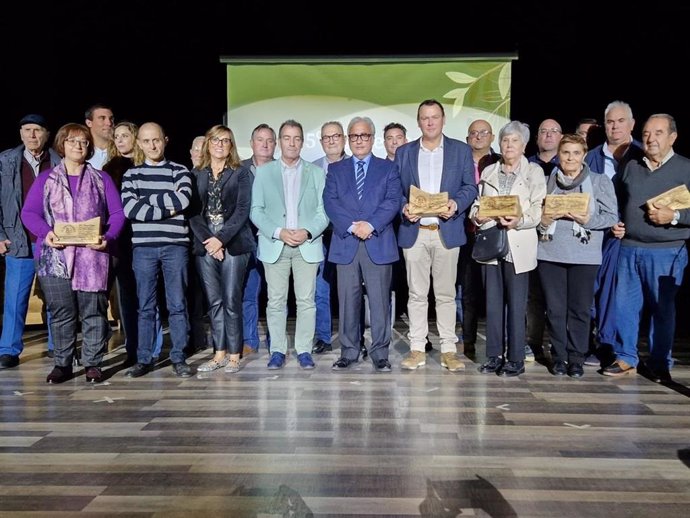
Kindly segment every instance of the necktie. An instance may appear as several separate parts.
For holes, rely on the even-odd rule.
[[[363,187],[365,176],[364,166],[365,162],[360,160],[361,161],[357,161],[356,180],[357,194],[359,199],[361,200],[363,191]]]

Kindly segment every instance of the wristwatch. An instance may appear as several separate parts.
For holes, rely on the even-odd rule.
[[[680,214],[679,210],[675,210],[673,219],[670,223],[671,225],[676,226],[678,223],[680,218]]]

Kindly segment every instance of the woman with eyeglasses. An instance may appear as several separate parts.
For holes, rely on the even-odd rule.
[[[109,175],[94,168],[85,161],[93,154],[93,142],[89,129],[81,124],[69,123],[60,128],[56,134],[54,147],[62,159],[60,164],[38,176],[29,191],[21,215],[22,222],[41,244],[37,257],[37,274],[46,299],[47,308],[52,317],[50,324],[55,346],[54,351],[55,366],[45,379],[49,383],[61,383],[71,378],[73,361],[76,349],[78,320],[81,324],[82,338],[81,355],[87,381],[97,383],[103,380],[101,364],[111,334],[107,317],[108,300],[107,296],[108,280],[111,258],[109,245],[120,235],[125,220],[118,189]],[[97,243],[78,245],[63,245],[53,229],[57,223],[79,223],[100,217],[99,239]]]
[[[193,249],[199,274],[208,303],[211,328],[215,351],[212,359],[199,366],[198,372],[209,372],[222,368],[227,374],[240,371],[240,355],[243,344],[243,329],[242,304],[244,279],[249,259],[256,246],[249,222],[253,175],[249,169],[241,165],[232,131],[224,125],[215,125],[206,132],[199,167],[193,170],[193,182],[190,224],[194,237]]]

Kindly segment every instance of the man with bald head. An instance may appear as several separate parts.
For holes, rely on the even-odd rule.
[[[129,377],[140,377],[153,370],[153,352],[155,336],[158,273],[162,272],[164,281],[171,341],[170,357],[174,373],[179,377],[191,377],[192,370],[185,360],[184,350],[187,344],[189,326],[186,299],[188,278],[189,230],[184,211],[190,204],[192,188],[191,174],[185,166],[167,160],[164,154],[168,139],[160,125],[148,121],[139,128],[137,143],[143,151],[145,158],[144,164],[136,165],[125,173],[122,183],[122,198],[125,216],[132,221],[133,268],[136,278],[139,307],[139,338],[136,364],[125,373]]]
[[[0,256],[4,257],[6,262],[4,307],[2,333],[0,340],[0,369],[16,367],[19,363],[19,356],[23,350],[22,338],[35,271],[34,258],[34,250],[36,238],[27,231],[20,220],[20,212],[30,187],[38,174],[57,165],[61,159],[55,151],[46,146],[50,135],[45,118],[38,114],[28,114],[19,121],[19,132],[22,143],[18,146],[0,153]],[[49,334],[49,350],[52,350],[52,345]]]

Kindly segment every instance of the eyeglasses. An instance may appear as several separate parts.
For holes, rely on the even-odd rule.
[[[349,140],[355,142],[360,141],[367,142],[371,139],[372,135],[373,134],[368,134],[364,133],[366,134],[349,134],[348,136]]]
[[[542,128],[540,129],[539,130],[539,134],[544,135],[550,134],[550,133],[554,134],[558,134],[562,133],[562,130],[557,128]]]
[[[221,145],[226,146],[230,145],[232,141],[231,139],[226,137],[227,138],[212,137],[211,139],[210,137],[210,142],[215,145]]]
[[[475,138],[479,138],[486,137],[491,134],[491,130],[472,130],[467,134],[471,137]]]
[[[72,147],[80,146],[84,148],[88,148],[89,146],[89,141],[84,139],[79,139],[73,137],[65,139],[65,142],[69,143]]]
[[[335,134],[329,135],[323,135],[321,138],[322,141],[330,141],[335,142],[340,141],[344,134],[338,133]]]

